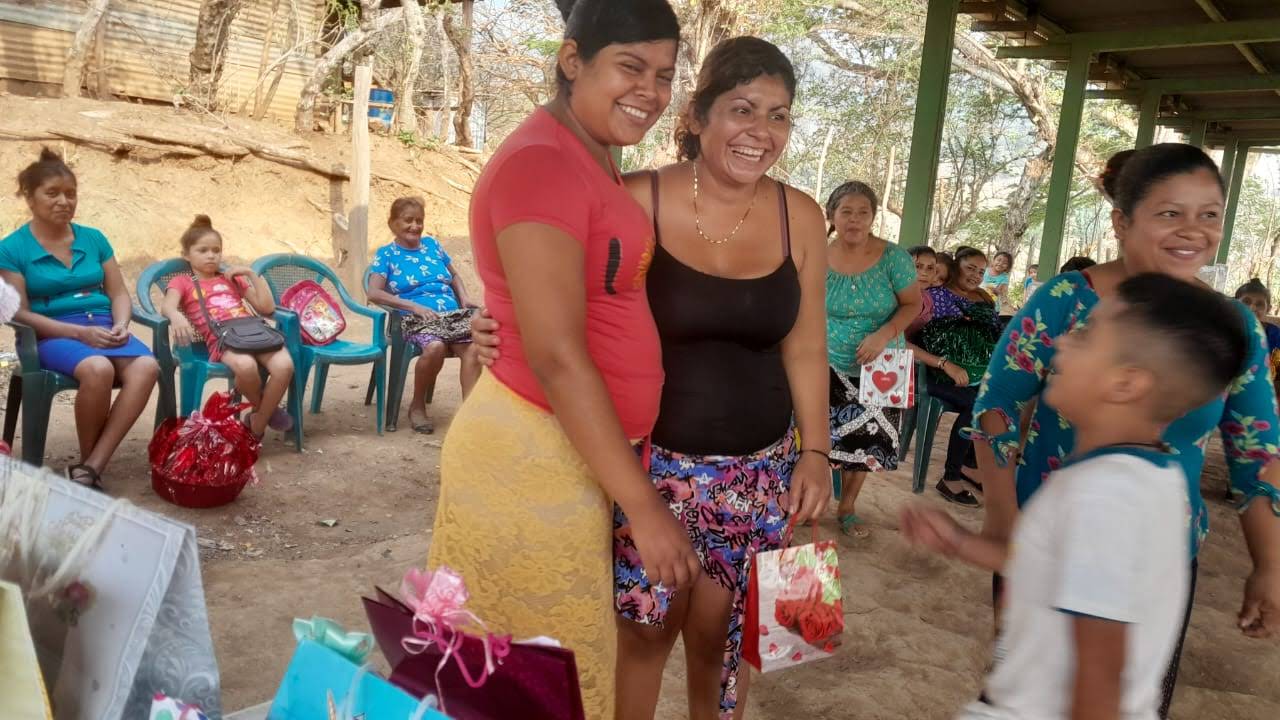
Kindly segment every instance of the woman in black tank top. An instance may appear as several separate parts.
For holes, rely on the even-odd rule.
[[[830,499],[828,402],[825,301],[826,227],[822,210],[806,195],[765,176],[787,145],[795,81],[791,63],[775,46],[755,38],[737,38],[720,43],[705,60],[696,91],[681,123],[680,163],[626,178],[629,190],[653,217],[656,236],[646,290],[661,338],[666,378],[657,422],[647,452],[651,478],[689,532],[705,571],[693,587],[674,591],[648,583],[625,516],[615,509],[615,577],[619,615],[618,719],[650,720],[655,714],[666,659],[678,636],[684,635],[691,717],[731,718],[745,698],[748,674],[741,665],[742,615],[751,560],[755,553],[784,547],[789,541],[790,523],[815,521]],[[493,361],[492,321],[480,318],[473,326],[484,362]]]

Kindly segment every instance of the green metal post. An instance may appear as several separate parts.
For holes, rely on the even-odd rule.
[[[1246,169],[1249,149],[1247,145],[1242,145],[1236,150],[1231,176],[1224,219],[1222,238],[1217,257],[1217,263],[1224,264],[1228,261],[1230,246]]]
[[[1240,140],[1233,138],[1224,141],[1222,159],[1220,163],[1220,171],[1224,185],[1228,194],[1230,193],[1231,181],[1234,164],[1240,144]]]
[[[1147,91],[1142,96],[1140,107],[1140,114],[1135,147],[1139,149],[1149,146],[1153,144],[1156,126],[1156,121],[1162,96],[1159,92]]]
[[[903,206],[903,214],[898,242],[906,248],[927,244],[934,188],[936,180],[957,19],[959,0],[933,0],[928,5],[911,147]]]
[[[1188,136],[1188,144],[1203,148],[1205,143],[1205,139],[1207,132],[1208,120],[1196,120],[1193,123]]]
[[[1062,242],[1065,230],[1066,216],[1083,113],[1091,50],[1078,47],[1073,49],[1066,79],[1060,115],[1051,177],[1048,192],[1045,223],[1041,242],[1038,277],[1043,282],[1054,275],[1059,265]]]

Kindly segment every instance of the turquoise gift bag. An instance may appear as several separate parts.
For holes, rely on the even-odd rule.
[[[435,698],[420,701],[369,670],[362,663],[372,645],[368,635],[361,633],[344,633],[332,622],[317,617],[311,621],[296,620],[294,630],[299,642],[267,716],[268,720],[429,720],[450,720],[434,708]]]

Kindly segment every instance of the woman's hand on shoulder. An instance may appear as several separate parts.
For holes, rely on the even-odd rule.
[[[227,267],[224,273],[229,280],[239,276],[243,276],[250,280],[254,277],[255,273],[250,267],[241,265]]]
[[[501,325],[491,316],[486,308],[480,308],[479,312],[474,314],[471,321],[472,343],[476,350],[478,360],[484,367],[492,367],[500,356],[499,344],[500,339],[497,333]]]

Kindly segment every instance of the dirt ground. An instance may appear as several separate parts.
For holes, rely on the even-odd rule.
[[[455,361],[441,375],[434,412],[440,430],[433,437],[414,434],[402,420],[400,432],[376,436],[371,408],[363,406],[367,368],[334,368],[322,414],[307,417],[306,451],[298,454],[277,437],[269,437],[258,467],[261,479],[230,506],[197,512],[168,504],[151,493],[146,455],[150,421],[138,422],[104,477],[111,492],[198,528],[204,581],[227,711],[270,700],[292,652],[291,618],[316,614],[332,617],[353,628],[366,625],[359,599],[378,584],[393,590],[405,568],[425,563],[439,483],[439,451],[447,424],[459,401]],[[840,540],[847,630],[836,658],[753,679],[750,717],[768,720],[819,718],[943,720],[976,695],[989,659],[991,636],[988,577],[975,570],[909,550],[897,531],[897,510],[912,499],[909,467],[868,482],[860,510],[874,532],[868,541]],[[106,230],[131,276],[149,261],[173,255],[177,236],[195,212],[208,212],[227,237],[229,253],[248,259],[267,252],[298,251],[329,255],[328,182],[316,175],[261,161],[117,159],[99,151],[66,144],[65,148],[81,177],[80,221]],[[1245,639],[1233,627],[1249,562],[1233,511],[1220,501],[1225,476],[1219,451],[1204,480],[1215,530],[1201,558],[1200,583],[1173,714],[1181,720],[1262,720],[1280,717],[1280,643]],[[468,186],[473,178],[459,162],[425,151],[412,158],[393,141],[377,137],[377,162],[439,194],[428,197],[428,228],[446,237],[446,246],[467,270],[464,214],[465,194],[440,181],[446,177]],[[170,111],[88,103],[67,105],[0,97],[0,138],[5,128],[38,128],[86,112],[141,113],[152,122],[170,122]],[[56,405],[49,433],[47,465],[60,469],[74,460],[75,443],[69,394]],[[686,718],[683,661],[678,648],[667,668],[660,719]],[[36,143],[0,142],[0,166],[15,171],[35,156]],[[391,199],[408,191],[396,183],[377,183],[373,211],[375,233]],[[26,219],[20,202],[0,199],[0,232]],[[340,138],[310,138],[314,152],[342,157]],[[934,450],[934,468],[941,468],[945,424]],[[952,509],[976,527],[981,515]],[[367,337],[368,326],[355,323],[348,333]],[[829,518],[821,532],[838,537]],[[942,503],[930,490],[923,501]],[[0,346],[12,346],[6,332]]]

